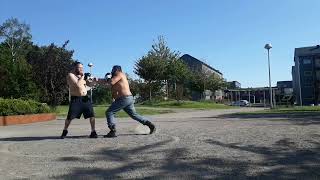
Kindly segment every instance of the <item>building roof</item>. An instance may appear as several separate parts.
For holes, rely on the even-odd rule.
[[[309,55],[320,54],[320,45],[315,45],[317,46],[313,46],[305,47],[295,48],[295,56],[300,56]]]
[[[223,75],[220,71],[203,62],[196,58],[188,54],[184,54],[184,55],[180,57],[181,59],[186,60],[191,60],[202,64],[206,66],[210,69],[221,75]]]

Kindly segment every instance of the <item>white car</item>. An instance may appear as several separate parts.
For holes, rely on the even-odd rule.
[[[250,103],[246,100],[239,100],[241,101],[236,101],[231,103],[232,106],[248,106],[249,104]]]

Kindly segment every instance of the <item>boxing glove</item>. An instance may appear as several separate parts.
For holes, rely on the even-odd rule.
[[[106,73],[105,78],[107,81],[111,79],[112,77],[111,73]]]
[[[84,76],[84,80],[86,80],[91,77],[91,74],[89,73],[85,73]]]

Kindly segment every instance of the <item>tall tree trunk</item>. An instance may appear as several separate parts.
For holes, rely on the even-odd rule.
[[[179,83],[178,86],[175,82],[176,90],[176,99],[179,103],[181,99],[181,88]]]
[[[166,95],[167,101],[169,98],[169,89],[168,80],[166,80]]]
[[[151,93],[152,89],[152,85],[150,81],[149,84],[149,100],[151,103],[152,95],[152,91]]]

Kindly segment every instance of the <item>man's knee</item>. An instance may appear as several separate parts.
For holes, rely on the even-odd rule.
[[[106,110],[105,114],[107,118],[108,117],[114,115],[114,112],[109,110],[110,109]]]

